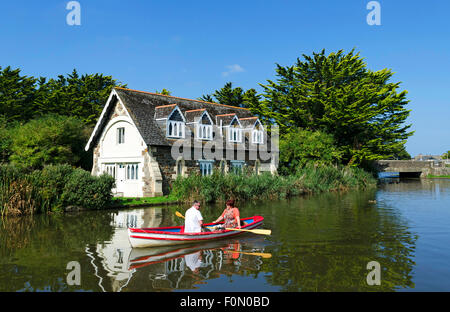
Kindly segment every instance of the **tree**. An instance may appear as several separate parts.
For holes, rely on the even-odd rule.
[[[339,163],[342,154],[335,145],[332,135],[319,131],[313,131],[296,128],[280,138],[280,164],[279,169],[280,173],[288,175],[294,173],[299,169],[304,168],[307,164],[322,165],[331,165]]]
[[[11,163],[20,167],[35,169],[42,169],[45,165],[54,164],[69,164],[75,166],[80,166],[87,161],[90,153],[86,153],[83,148],[88,138],[85,124],[77,118],[57,115],[50,115],[31,120],[25,124],[17,127],[12,130],[11,149],[11,155],[9,158]]]
[[[450,150],[448,151],[442,155],[442,158],[445,159],[450,159]]]
[[[212,96],[213,95],[208,94],[204,95],[200,96],[202,97],[197,98],[198,100],[212,103],[216,103],[215,102]]]
[[[169,90],[168,90],[164,88],[163,88],[161,92],[157,91],[155,91],[155,93],[163,95],[169,95],[170,97],[171,93]]]
[[[7,121],[22,120],[28,120],[33,117],[35,110],[33,103],[36,96],[36,79],[34,78],[20,75],[20,69],[16,69],[12,70],[10,65],[3,70],[0,66],[0,115],[3,115]]]
[[[56,79],[50,79],[47,83],[44,77],[39,79],[39,88],[37,91],[37,97],[35,106],[40,115],[53,114],[76,117],[89,125],[95,124],[112,90],[116,86],[126,87],[120,84],[110,76],[103,76],[103,74],[85,74],[80,77],[75,68],[72,73],[65,76],[61,75]]]
[[[303,55],[304,61],[298,59],[293,66],[282,67],[278,63],[276,69],[277,81],[268,80],[268,85],[260,84],[264,89],[264,99],[248,106],[253,113],[263,117],[266,122],[274,122],[279,125],[281,135],[299,127],[313,131],[319,130],[332,135],[343,154],[342,160],[345,165],[364,165],[373,160],[391,157],[402,150],[407,139],[414,132],[407,132],[411,125],[403,125],[410,112],[403,107],[409,102],[406,98],[407,91],[396,92],[400,83],[388,82],[393,75],[390,69],[370,71],[359,55],[352,51],[345,55],[343,50],[327,55],[322,51],[311,56]]]
[[[203,101],[223,104],[232,106],[241,107],[246,107],[255,101],[259,101],[259,97],[257,94],[255,89],[250,89],[244,92],[244,90],[240,87],[233,88],[232,82],[228,82],[220,89],[215,91],[212,95],[210,94],[203,95],[198,99]]]

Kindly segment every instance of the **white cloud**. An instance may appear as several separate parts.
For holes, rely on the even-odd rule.
[[[222,72],[222,76],[225,77],[229,76],[231,74],[240,72],[244,72],[245,70],[239,64],[235,64],[233,65],[229,65],[225,67],[229,70]]]

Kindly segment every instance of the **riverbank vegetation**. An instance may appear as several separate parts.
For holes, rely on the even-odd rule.
[[[22,169],[12,165],[0,165],[0,208],[1,216],[14,215],[27,215],[35,213],[43,213],[58,212],[70,209],[86,209],[90,210],[107,208],[110,205],[112,197],[111,190],[114,186],[115,180],[106,174],[99,177],[94,177],[88,172],[82,169],[72,167],[68,165],[52,165],[46,166],[41,170],[31,170]]]
[[[216,170],[211,176],[192,175],[187,177],[179,177],[174,181],[172,195],[184,202],[191,202],[194,200],[199,200],[205,202],[220,202],[232,198],[240,200],[281,199],[306,194],[317,193],[327,191],[337,191],[361,188],[368,188],[376,185],[376,179],[369,173],[360,168],[331,166],[320,166],[308,165],[291,175],[273,175],[269,173],[263,173],[259,175],[245,171],[240,174],[231,174],[223,175]]]

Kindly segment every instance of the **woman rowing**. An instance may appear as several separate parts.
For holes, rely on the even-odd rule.
[[[215,230],[222,230],[226,228],[236,228],[240,229],[241,228],[240,221],[240,216],[239,209],[233,205],[235,204],[234,200],[231,199],[226,202],[226,207],[220,217],[216,219],[213,223],[216,223],[222,221],[220,220],[224,220],[224,224],[223,225],[219,225],[215,227]]]

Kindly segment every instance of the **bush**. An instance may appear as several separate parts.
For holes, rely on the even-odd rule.
[[[76,169],[69,177],[67,182],[64,187],[61,197],[61,201],[64,207],[73,206],[82,207],[86,209],[103,209],[111,202],[112,196],[111,190],[114,186],[116,180],[110,176],[105,174],[98,177],[94,177],[88,172],[81,169]]]
[[[42,169],[29,172],[11,165],[0,165],[0,207],[2,215],[19,215],[35,213],[40,213],[60,211],[69,206],[75,206],[87,209],[102,209],[108,206],[112,198],[111,190],[114,186],[115,181],[112,177],[105,175],[98,177],[91,176],[90,173],[81,169],[75,169],[68,165],[55,165],[47,166]]]

